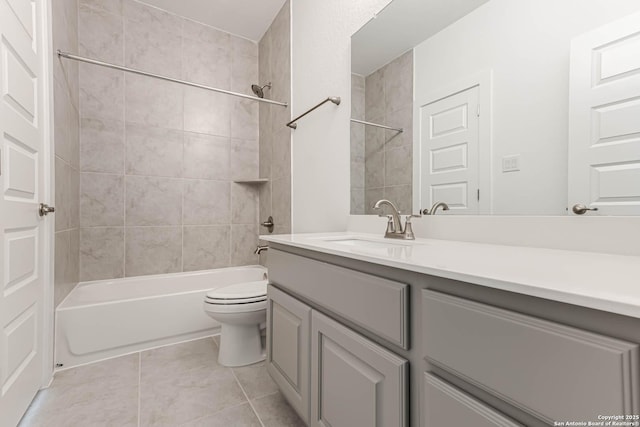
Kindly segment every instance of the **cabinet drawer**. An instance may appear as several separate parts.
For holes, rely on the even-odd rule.
[[[423,378],[423,427],[460,426],[487,427],[523,427],[517,423],[497,412],[491,408],[442,380],[425,371]]]
[[[407,361],[327,317],[313,310],[312,315],[312,375],[311,404],[312,410],[311,427],[354,427],[358,426],[401,427],[406,426],[407,390]]]
[[[563,420],[596,420],[599,414],[638,414],[638,345],[509,311],[428,290],[422,290],[423,354],[429,362],[451,373],[548,423]]]
[[[310,415],[309,407],[310,361],[309,347],[310,343],[311,308],[270,285],[268,291],[267,320],[267,370],[291,405],[296,411],[304,422],[308,424]]]
[[[290,290],[296,294],[308,299],[344,318],[403,348],[408,349],[407,327],[408,311],[408,285],[318,261],[276,250],[270,250],[268,261],[270,280],[280,286]]]

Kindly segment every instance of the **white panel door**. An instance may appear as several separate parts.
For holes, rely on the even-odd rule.
[[[44,134],[43,106],[44,91],[42,82],[44,63],[42,36],[39,32],[42,7],[40,0],[0,0],[0,120],[1,156],[0,185],[2,189],[0,200],[0,229],[2,241],[0,248],[0,269],[2,280],[0,288],[0,427],[13,426],[17,424],[41,385],[43,368],[41,343],[44,292],[43,277],[44,253],[43,248],[44,222],[38,213],[39,202],[44,195]]]
[[[598,209],[589,214],[604,215],[640,215],[640,14],[636,14],[572,39],[571,52],[569,130],[569,173],[568,204],[570,213],[573,205],[579,203]]]
[[[478,199],[479,179],[478,156],[479,149],[478,86],[476,86],[420,107],[419,112],[420,123],[419,130],[420,134],[421,208],[427,208],[436,202],[446,202],[450,209],[447,213],[462,213],[477,214],[479,207]]]

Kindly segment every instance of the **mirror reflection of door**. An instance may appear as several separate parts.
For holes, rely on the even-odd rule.
[[[446,202],[450,213],[460,213],[477,214],[479,205],[478,147],[479,143],[479,120],[478,85],[420,107],[420,129],[421,183],[421,201],[426,208],[437,202]]]
[[[640,215],[640,14],[635,14],[579,36],[572,41],[571,55],[569,133],[569,178],[568,199],[569,213],[574,204],[583,204],[598,211],[589,212],[590,215]]]

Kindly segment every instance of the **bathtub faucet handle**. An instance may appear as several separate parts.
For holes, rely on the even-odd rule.
[[[269,249],[268,245],[258,245],[255,250],[254,253],[254,254],[258,255],[262,254],[260,253]]]

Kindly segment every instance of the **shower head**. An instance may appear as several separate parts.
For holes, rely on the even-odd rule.
[[[271,81],[263,86],[261,86],[254,84],[251,87],[253,92],[256,96],[260,98],[264,98],[264,88],[265,88],[271,89]]]

